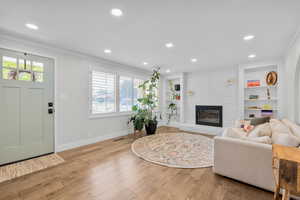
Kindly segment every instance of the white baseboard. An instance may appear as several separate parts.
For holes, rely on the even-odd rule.
[[[106,140],[122,136],[128,135],[128,131],[127,129],[125,130],[119,131],[108,134],[102,135],[95,138],[91,138],[83,140],[81,140],[73,142],[60,145],[56,147],[56,152],[59,152],[71,149],[78,147],[95,143]]]
[[[204,134],[218,136],[216,135],[221,135],[224,129],[220,127],[216,127],[200,125],[191,124],[182,123],[179,127],[181,130],[194,132],[198,133],[202,133]]]
[[[184,131],[188,131],[197,133],[201,133],[211,135],[221,135],[224,129],[225,128],[217,127],[208,126],[192,124],[187,123],[171,122],[168,124],[165,122],[160,122],[162,123],[158,125],[164,126],[162,125],[164,125],[178,128]]]

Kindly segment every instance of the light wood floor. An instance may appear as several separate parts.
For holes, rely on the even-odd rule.
[[[213,173],[211,168],[193,169],[182,169],[170,168],[157,165],[144,161],[136,157],[131,151],[130,146],[134,139],[126,137],[125,138],[110,140],[87,146],[59,153],[66,161],[66,162],[58,166],[51,168],[10,181],[0,184],[0,200],[89,200],[196,200],[272,200],[272,193],[217,175]]]

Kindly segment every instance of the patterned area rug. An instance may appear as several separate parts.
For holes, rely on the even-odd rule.
[[[194,168],[211,167],[213,164],[213,139],[204,136],[192,134],[184,133],[165,133],[161,134],[157,134],[140,138],[135,141],[132,145],[132,151],[139,157],[147,161],[166,166],[170,167],[181,168]]]
[[[51,155],[44,156],[16,163],[0,167],[0,183],[9,180],[19,177],[48,168],[59,164],[64,162],[64,159],[59,156],[60,155],[55,154],[51,154]]]

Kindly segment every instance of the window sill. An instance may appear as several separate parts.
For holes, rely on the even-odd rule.
[[[93,119],[106,118],[112,118],[125,116],[129,116],[133,113],[131,112],[113,112],[115,113],[111,113],[97,114],[91,114],[89,115],[89,119]]]

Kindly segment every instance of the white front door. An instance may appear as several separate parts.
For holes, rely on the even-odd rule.
[[[54,152],[54,104],[54,60],[48,58],[21,53],[4,49],[0,49],[0,165],[30,158]]]

